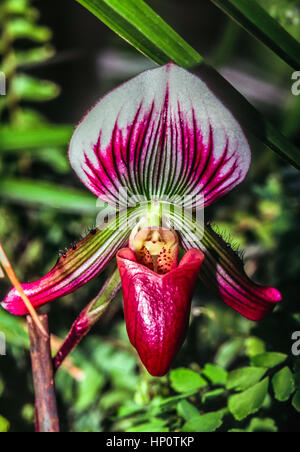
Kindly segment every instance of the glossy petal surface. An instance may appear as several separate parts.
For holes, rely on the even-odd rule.
[[[117,261],[121,276],[123,291],[124,309],[127,331],[132,345],[137,349],[142,361],[151,375],[162,376],[167,372],[176,354],[184,341],[188,327],[192,295],[196,279],[204,257],[200,250],[189,250],[185,255],[177,268],[164,275],[159,275],[137,262],[134,254],[128,247],[118,252]]]

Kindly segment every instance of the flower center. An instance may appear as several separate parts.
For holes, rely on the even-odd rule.
[[[174,231],[157,227],[149,227],[141,229],[137,233],[134,229],[130,237],[129,245],[135,255],[138,262],[159,274],[165,274],[167,273],[178,265],[178,248],[179,248],[177,236]]]

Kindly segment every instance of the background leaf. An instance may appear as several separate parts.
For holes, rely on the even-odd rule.
[[[9,428],[10,428],[10,424],[5,418],[0,415],[0,431],[1,433],[8,432]]]
[[[279,371],[273,376],[272,380],[272,384],[275,395],[275,398],[281,402],[288,401],[291,396],[295,390],[295,383],[293,375],[291,371],[288,367],[285,367]]]
[[[218,385],[222,385],[226,384],[227,376],[227,372],[220,366],[214,365],[210,363],[206,364],[202,372],[202,376],[203,375],[211,381],[211,383]]]
[[[243,367],[243,368],[231,371],[228,375],[227,383],[226,387],[229,389],[233,389],[237,391],[242,391],[247,389],[255,384],[265,375],[267,370],[263,368],[251,367]]]
[[[298,390],[294,396],[292,402],[293,407],[299,412],[300,412],[300,390]]]
[[[266,350],[264,342],[260,339],[256,337],[248,337],[245,343],[247,355],[250,357],[253,357],[257,355],[265,353]]]
[[[42,102],[51,100],[56,98],[60,93],[60,88],[54,83],[50,81],[42,80],[23,74],[19,74],[13,81],[11,87],[11,94],[22,100]]]
[[[279,431],[276,425],[274,420],[269,418],[253,418],[251,421],[249,426],[246,431],[249,432],[268,432],[270,433]]]
[[[179,402],[177,406],[177,411],[179,415],[180,416],[184,418],[187,421],[191,419],[199,416],[200,414],[197,408],[186,400],[183,400]]]
[[[256,0],[213,0],[211,1],[219,7],[251,34],[275,52],[280,57],[289,64],[296,70],[298,70],[300,66],[300,44],[275,20],[258,4]]]
[[[65,212],[94,213],[98,212],[106,205],[100,202],[92,195],[87,192],[81,191],[73,188],[61,186],[47,182],[26,180],[5,179],[0,181],[0,197],[12,200],[16,202],[42,205],[46,205],[56,209],[60,209]]]
[[[127,429],[127,432],[167,432],[170,430],[169,429],[165,427],[165,421],[158,419],[154,419],[154,420],[148,423],[141,424],[131,428]]]
[[[74,128],[71,126],[42,125],[37,128],[31,129],[29,134],[27,130],[16,130],[15,128],[5,127],[0,128],[0,151],[22,150],[26,149],[56,146],[67,146],[70,140]]]
[[[273,368],[287,360],[287,355],[280,353],[271,352],[267,352],[262,354],[255,356],[251,358],[251,363],[253,366],[269,368]]]
[[[190,369],[182,368],[178,368],[171,371],[170,374],[170,380],[172,388],[177,392],[187,392],[196,390],[201,388],[207,386],[207,382],[197,373]]]
[[[250,415],[255,413],[261,408],[263,404],[268,391],[269,379],[265,378],[262,382],[258,383],[249,389],[245,391],[238,394],[234,395],[229,398],[228,407],[230,411],[236,419],[240,421],[244,419]]]
[[[185,423],[182,429],[182,432],[213,432],[217,430],[222,424],[223,413],[215,412],[213,413],[209,413],[201,415],[192,419]]]
[[[278,431],[278,429],[274,420],[269,418],[253,418],[247,428],[243,430],[244,429],[231,429],[230,432],[245,432],[243,433],[252,432],[264,432],[273,433]]]

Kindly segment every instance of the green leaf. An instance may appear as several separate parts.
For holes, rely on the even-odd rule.
[[[245,367],[230,372],[228,375],[227,384],[227,389],[233,389],[237,391],[243,391],[247,389],[255,384],[260,381],[262,377],[266,374],[267,370],[263,368],[255,367]]]
[[[294,396],[292,402],[293,407],[299,412],[300,412],[300,390],[298,390]]]
[[[222,424],[223,413],[217,412],[209,413],[197,416],[185,423],[182,429],[182,432],[213,432],[217,430]]]
[[[50,29],[46,27],[37,26],[30,21],[24,18],[16,18],[11,20],[7,23],[6,28],[7,32],[11,38],[16,39],[28,39],[32,40],[36,42],[42,43],[46,42],[51,39],[52,33]]]
[[[295,383],[293,375],[291,371],[288,367],[285,367],[279,371],[273,376],[272,383],[273,389],[275,394],[275,398],[281,402],[287,401],[295,391]]]
[[[167,432],[169,431],[167,427],[165,427],[166,421],[165,421],[158,419],[152,419],[154,420],[147,423],[146,423],[138,425],[139,426],[132,427],[126,430],[128,432]]]
[[[268,391],[269,379],[265,378],[262,382],[258,383],[249,389],[245,391],[238,394],[234,395],[229,398],[228,405],[229,410],[237,420],[241,421],[250,415],[255,413],[261,408],[263,404]]]
[[[5,9],[7,14],[25,14],[30,5],[28,0],[5,0],[7,1],[3,2],[5,5]]]
[[[193,395],[198,391],[194,389],[191,391],[187,392],[183,392],[182,394],[165,398],[161,398],[161,397],[154,398],[152,402],[153,406],[158,406],[162,409],[166,408],[167,409],[171,406],[181,401],[182,400],[186,399]]]
[[[202,402],[204,403],[208,402],[212,400],[214,400],[219,397],[225,395],[225,390],[222,388],[220,388],[215,390],[207,392],[202,396]]]
[[[264,121],[265,129],[264,134],[265,138],[261,140],[268,146],[268,147],[274,151],[285,160],[290,163],[294,165],[298,169],[300,169],[300,150],[295,146],[283,135],[281,133],[277,128],[267,121]]]
[[[78,383],[78,393],[76,401],[72,408],[79,413],[86,409],[100,397],[100,391],[104,386],[106,381],[104,376],[100,373],[98,369],[91,365],[86,365],[84,369],[84,379]]]
[[[31,158],[33,162],[37,160],[45,163],[52,167],[57,173],[66,174],[70,172],[70,166],[65,150],[57,148],[43,148],[39,149],[32,149],[27,151]],[[19,153],[23,151],[17,151]]]
[[[186,400],[183,400],[178,403],[177,408],[178,415],[182,417],[187,421],[188,421],[193,418],[198,417],[200,413],[199,412],[197,408]]]
[[[19,317],[13,316],[2,309],[0,311],[0,331],[5,334],[6,339],[7,343],[13,344],[18,347],[29,349],[29,339],[28,334],[26,330],[25,325]]]
[[[296,70],[298,70],[300,66],[300,44],[274,19],[254,0],[211,0],[215,4],[250,33],[272,50],[280,57]]]
[[[84,6],[124,39],[148,57],[159,64],[165,64],[171,61],[186,67],[193,67],[203,62],[202,57],[193,49],[143,1],[139,0],[76,0]],[[233,111],[236,105],[239,111],[235,116],[239,119],[246,129],[253,134],[267,146],[300,170],[300,150],[281,134],[279,130],[267,121],[247,102],[243,96],[239,93],[221,76],[209,66],[203,64],[198,68],[208,72],[208,79],[217,78],[217,82],[222,92],[227,94],[226,106]]]
[[[256,337],[250,337],[246,339],[245,343],[247,356],[252,357],[256,356],[257,355],[265,353],[266,349],[265,347],[265,343],[260,339]]]
[[[22,66],[35,64],[35,63],[39,64],[44,61],[45,61],[54,56],[55,52],[54,48],[52,46],[48,45],[44,45],[39,47],[23,51],[17,51],[15,55],[16,61],[18,66]]]
[[[277,432],[278,430],[274,420],[270,418],[253,418],[250,423],[248,427],[245,429],[232,429],[228,431],[231,432],[241,432],[245,433],[250,432]]]
[[[14,78],[11,85],[11,90],[12,94],[20,99],[25,100],[31,101],[42,102],[54,99],[60,94],[60,89],[58,85],[50,81],[42,80],[31,77],[23,74],[20,74]]]
[[[47,125],[35,129],[31,129],[29,134],[27,130],[15,130],[14,128],[6,127],[0,129],[0,151],[22,150],[26,149],[56,146],[67,146],[70,140],[73,130],[73,126],[65,126]]]
[[[222,385],[226,385],[227,375],[227,371],[222,368],[222,367],[216,365],[210,364],[206,364],[202,372],[202,376],[203,375],[207,378],[214,384],[218,385],[218,384]]]
[[[183,368],[177,368],[179,369],[172,370],[170,374],[170,380],[172,388],[177,392],[181,393],[182,392],[188,392],[196,390],[201,388],[207,386],[207,382],[197,373],[189,369]]]
[[[246,431],[249,432],[277,432],[278,430],[274,420],[270,418],[253,418],[250,423]]]
[[[168,25],[142,0],[76,0],[84,6],[109,27],[119,35],[148,57],[159,64],[163,64],[167,62],[172,61],[180,65],[188,67],[198,64],[202,61],[202,57],[190,46]]]
[[[8,431],[10,427],[10,423],[5,418],[0,415],[0,431],[1,433],[8,432]]]
[[[239,356],[240,356],[243,350],[244,345],[244,341],[240,338],[235,338],[223,344],[219,349],[215,360],[216,364],[222,367],[223,368],[228,368],[235,359]]]
[[[255,356],[251,358],[251,364],[252,366],[268,368],[273,368],[287,360],[287,355],[281,353],[271,352],[267,352],[262,354]]]
[[[50,183],[41,181],[6,179],[2,179],[0,182],[0,197],[11,200],[15,202],[36,205],[45,205],[54,208],[63,210],[66,212],[89,213],[94,214],[100,211],[106,204],[98,202],[95,197],[86,192],[72,188],[65,187]]]

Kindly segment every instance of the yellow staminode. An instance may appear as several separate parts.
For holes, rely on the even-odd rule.
[[[174,231],[162,228],[154,227],[147,227],[137,231],[136,228],[131,234],[129,242],[129,246],[135,254],[138,262],[154,271],[155,272],[163,275],[178,265],[178,238]]]
[[[47,334],[41,323],[41,322],[35,310],[30,301],[26,295],[7,257],[0,242],[0,262],[12,284],[18,292],[23,301],[27,308],[36,325],[45,336],[47,336]],[[0,277],[4,276],[3,272],[0,265]]]

